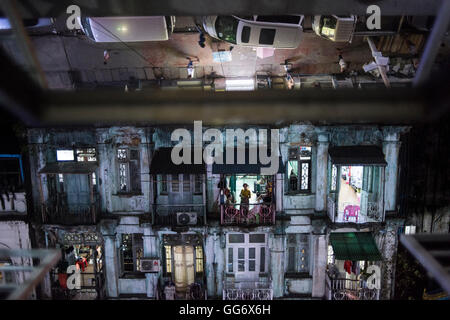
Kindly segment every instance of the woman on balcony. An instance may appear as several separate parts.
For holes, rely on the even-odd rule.
[[[248,188],[248,184],[246,183],[243,184],[243,189],[242,189],[240,194],[241,200],[241,210],[246,210],[244,211],[248,212],[249,206],[249,200],[251,197],[251,192]]]

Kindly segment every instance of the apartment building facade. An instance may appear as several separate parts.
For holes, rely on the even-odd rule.
[[[225,299],[390,299],[394,278],[398,228],[404,223],[396,216],[400,137],[408,128],[402,127],[371,125],[313,125],[309,123],[278,126],[279,138],[276,144],[279,152],[278,169],[271,175],[261,175],[262,162],[259,153],[252,162],[249,147],[257,140],[250,133],[240,145],[245,152],[244,162],[231,164],[212,163],[173,164],[171,153],[177,142],[171,140],[172,127],[155,127],[119,126],[88,128],[58,129],[37,128],[28,130],[30,166],[34,214],[40,218],[34,229],[40,230],[41,247],[59,247],[63,252],[64,261],[47,278],[43,293],[45,297],[70,298]],[[75,290],[69,289],[66,268],[77,263],[82,269],[82,285]],[[369,270],[380,270],[372,285]],[[257,131],[271,128],[245,127]],[[185,130],[194,135],[192,127]],[[208,145],[204,143],[201,147],[202,152]],[[228,128],[218,128],[222,133]]]

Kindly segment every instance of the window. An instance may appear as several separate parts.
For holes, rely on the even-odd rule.
[[[338,170],[336,165],[332,164],[331,179],[331,183],[330,190],[333,192],[337,191],[337,174]]]
[[[405,229],[405,234],[415,234],[416,232],[416,226],[414,225],[408,225],[410,226],[406,226]]]
[[[196,176],[195,174],[195,178],[194,193],[197,194],[202,194],[203,188],[203,182],[202,175],[201,174],[197,174]]]
[[[250,31],[251,31],[250,27],[246,26],[244,26],[242,30],[241,38],[241,42],[246,43],[248,43],[250,38]]]
[[[183,192],[185,192],[187,193],[191,191],[190,180],[190,175],[188,174],[183,174]]]
[[[167,194],[168,192],[168,187],[167,182],[168,176],[164,175],[158,175],[158,179],[160,183],[160,194]]]
[[[257,234],[231,233],[227,235],[227,266],[226,271],[229,273],[240,273],[247,274],[252,273],[257,274],[261,272],[266,272],[267,268],[266,250],[267,244],[267,238],[266,234]]]
[[[291,192],[298,192],[307,193],[311,192],[311,147],[302,147],[296,148],[292,148],[289,150],[288,173],[288,182],[289,180],[288,191]]]
[[[203,250],[202,246],[194,246],[196,247],[188,246],[181,246],[164,245],[164,249],[163,253],[165,261],[165,267],[164,272],[166,276],[170,276],[174,272],[174,268],[182,266],[181,264],[185,265],[186,260],[193,261],[188,256],[193,254],[194,262],[194,268],[196,275],[204,273],[204,263]],[[184,256],[177,255],[181,260],[177,261],[177,256],[174,252],[174,247],[184,247],[183,251],[185,252]]]
[[[287,248],[288,260],[287,272],[298,273],[309,272],[309,234],[288,234],[288,244]]]
[[[215,29],[218,37],[222,40],[236,44],[236,37],[237,29],[239,21],[233,17],[231,16],[218,16],[215,23]]]
[[[295,24],[299,24],[300,20],[300,16],[292,15],[277,15],[273,16],[267,15],[258,15],[256,21],[265,22],[280,23]]]
[[[96,149],[94,148],[79,148],[81,149],[76,149],[77,161],[80,162],[93,162],[97,161],[96,156]]]
[[[259,44],[266,45],[273,45],[276,31],[275,29],[268,29],[262,28],[260,34],[259,40]]]
[[[139,233],[134,234],[122,234],[121,243],[121,253],[122,269],[122,273],[135,272],[140,272],[140,262],[143,257],[143,234]]]
[[[140,193],[141,189],[140,168],[139,151],[135,149],[119,148],[117,151],[118,168],[119,186],[119,191],[126,193]]]
[[[333,249],[331,245],[328,245],[328,251],[327,264],[334,264],[334,253]]]
[[[172,259],[171,246],[166,245],[165,247],[164,245],[165,255],[166,265],[166,267],[165,271],[167,275],[168,274],[172,273]]]
[[[57,161],[68,161],[87,162],[95,162],[97,161],[96,154],[96,148],[90,147],[86,148],[68,149],[59,149],[56,151],[56,155]],[[76,153],[76,158],[75,156]]]
[[[329,38],[333,38],[335,34],[336,24],[337,24],[337,20],[335,17],[331,16],[325,16],[320,19],[322,20],[321,23],[322,27],[321,34]]]
[[[57,162],[58,161],[74,161],[74,152],[72,149],[68,150],[60,150],[62,149],[56,151]]]
[[[179,178],[177,174],[173,175],[172,176],[172,181],[171,185],[172,189],[172,192],[179,192]]]

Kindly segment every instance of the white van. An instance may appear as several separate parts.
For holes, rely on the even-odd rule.
[[[305,16],[299,15],[263,16],[254,15],[256,16],[239,17],[235,16],[206,16],[202,18],[203,27],[207,33],[213,37],[236,45],[256,47],[266,47],[284,49],[292,49],[297,48],[300,43],[303,32],[302,23]]]
[[[126,17],[82,17],[78,19],[84,33],[91,39],[96,42],[129,42],[152,41],[164,41],[169,39],[169,36],[173,31],[175,23],[175,17],[155,16],[130,16]]]

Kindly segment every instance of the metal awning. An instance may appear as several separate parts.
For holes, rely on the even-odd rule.
[[[224,150],[223,155],[223,160],[224,164],[218,164],[214,163],[212,166],[212,174],[252,174],[261,175],[261,168],[270,168],[270,163],[266,165],[262,165],[259,156],[259,150],[257,153],[257,159],[256,164],[250,164],[249,157],[249,150],[250,149],[246,148],[245,155],[245,164],[237,164],[237,149],[234,150],[234,164],[225,164],[226,160],[226,149]],[[277,173],[284,173],[285,169],[281,155],[278,159],[278,169]],[[271,151],[269,149],[268,153],[269,155]]]
[[[375,242],[371,232],[355,232],[337,233],[330,233],[330,242],[333,248],[335,259],[340,260],[363,261],[378,261],[382,260],[382,257]]]
[[[173,148],[160,148],[156,150],[153,156],[150,167],[150,174],[206,174],[206,169],[202,158],[202,164],[193,164],[194,160],[194,149],[195,148],[191,147],[191,164],[182,164],[178,165],[174,164],[171,158],[171,153]]]
[[[354,165],[352,166],[361,165],[387,166],[384,154],[381,148],[377,146],[342,146],[340,147],[333,147],[329,149],[329,153],[332,163],[336,165]]]
[[[98,165],[96,162],[56,162],[47,164],[44,168],[39,171],[39,173],[44,174],[89,174],[93,172],[97,169]]]

